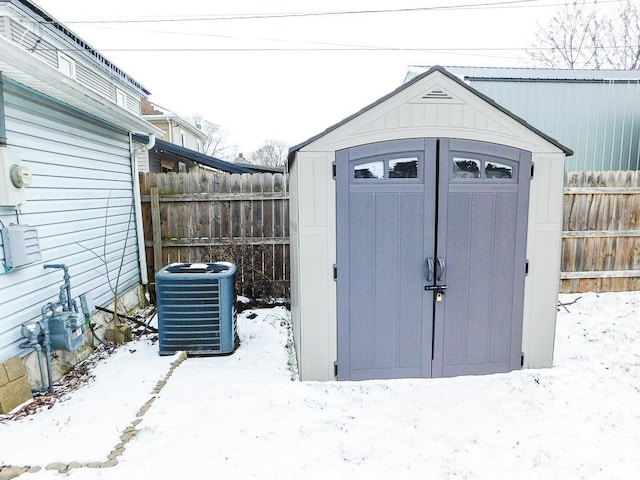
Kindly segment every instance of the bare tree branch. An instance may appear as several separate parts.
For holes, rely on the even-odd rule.
[[[260,148],[249,155],[249,160],[253,163],[260,165],[277,167],[285,164],[288,152],[288,145],[281,141],[272,139],[269,139],[264,141]]]
[[[640,69],[640,9],[637,0],[627,0],[610,15],[596,0],[578,0],[566,5],[545,26],[539,26],[533,44],[525,53],[534,66],[562,68],[622,69],[631,70]]]
[[[526,51],[528,57],[536,66],[570,68],[600,68],[602,61],[603,30],[608,20],[600,17],[596,2],[581,0],[565,6],[550,20],[548,25],[539,26],[533,46]]]
[[[206,119],[200,113],[193,113],[187,117],[187,120],[205,134],[205,138],[203,142],[203,153],[212,156],[228,159],[231,155],[231,150],[236,146],[227,144],[228,132],[220,126]]]

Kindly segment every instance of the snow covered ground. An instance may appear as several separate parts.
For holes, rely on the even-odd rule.
[[[128,344],[94,367],[96,379],[50,409],[17,421],[0,421],[0,465],[43,467],[37,473],[25,473],[20,479],[198,479],[220,478],[299,479],[389,478],[394,479],[639,479],[640,473],[640,292],[584,295],[574,304],[559,310],[556,337],[555,365],[553,369],[516,371],[508,374],[444,379],[344,382],[300,382],[292,378],[288,340],[288,312],[281,308],[256,311],[258,317],[250,321],[244,312],[239,324],[242,345],[231,357],[189,358],[172,368],[178,357],[158,357],[157,346],[146,339]],[[172,374],[161,390],[155,384],[172,370]],[[572,302],[577,295],[562,295],[561,302]],[[140,418],[135,415],[146,402],[149,408]],[[136,434],[120,438],[125,429]],[[74,468],[60,473],[70,462]]]

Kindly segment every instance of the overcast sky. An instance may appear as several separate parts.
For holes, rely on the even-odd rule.
[[[70,28],[151,91],[151,101],[184,116],[197,112],[228,130],[230,142],[247,155],[269,137],[291,145],[302,142],[401,85],[409,65],[449,65],[522,66],[524,57],[523,49],[531,44],[538,22],[543,23],[562,7],[563,0],[321,0],[235,0],[231,2],[192,0],[111,0],[107,2],[80,0],[36,0],[37,4]],[[370,12],[376,10],[397,10],[380,13]],[[370,13],[339,13],[365,11]],[[279,14],[306,14],[285,16]]]

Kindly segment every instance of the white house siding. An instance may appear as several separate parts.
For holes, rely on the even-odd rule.
[[[99,75],[89,67],[81,64],[76,64],[76,77],[79,82],[87,86],[103,96],[114,101],[116,97],[113,84],[108,79],[104,78]],[[133,113],[139,113],[139,109],[138,111]]]
[[[139,115],[141,111],[141,102],[140,98],[132,96],[133,95],[127,95],[127,109],[131,112],[136,115]]]
[[[57,70],[59,66],[58,53],[61,51],[70,56],[75,63],[75,78],[78,82],[112,102],[116,103],[116,91],[114,85],[114,79],[121,79],[123,83],[115,82],[118,87],[127,94],[126,110],[136,115],[140,115],[140,100],[142,87],[134,86],[128,82],[117,73],[102,65],[100,69],[96,69],[95,59],[75,43],[52,43],[46,40],[51,39],[49,29],[35,21],[19,17],[21,21],[8,17],[0,17],[0,34],[35,57]],[[9,12],[14,12],[10,8]],[[59,33],[54,30],[54,34]]]
[[[58,50],[51,44],[25,27],[10,19],[5,17],[9,25],[10,39],[21,47],[31,51],[36,56],[52,67],[58,68]],[[32,27],[37,24],[31,23]]]
[[[106,258],[112,285],[118,280],[118,269],[122,260],[118,291],[123,292],[138,284],[140,276],[134,217],[132,213],[133,194],[128,132],[118,129],[6,79],[4,95],[8,146],[21,152],[23,164],[31,169],[34,183],[26,190],[27,202],[21,208],[20,223],[37,227],[43,261],[18,268],[0,276],[0,362],[23,353],[18,346],[21,341],[20,324],[39,318],[42,306],[48,302],[56,301],[62,281],[62,271],[42,268],[45,263],[64,263],[70,268],[73,299],[90,290],[97,305],[108,305],[113,299],[103,262]],[[11,208],[0,207],[0,218],[5,225],[16,222],[17,216]],[[0,247],[0,255],[4,257],[4,249]]]

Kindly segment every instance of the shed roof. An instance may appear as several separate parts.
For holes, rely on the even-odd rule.
[[[290,148],[288,158],[289,162],[293,161],[296,152],[349,122],[370,110],[386,101],[397,94],[435,72],[439,72],[502,112],[514,120],[561,150],[568,156],[573,155],[573,151],[529,124],[524,120],[498,104],[493,100],[467,84],[441,66],[433,66],[423,73],[419,74],[391,92],[365,107],[359,111],[337,123],[329,127],[322,132],[312,137],[305,141]]]

